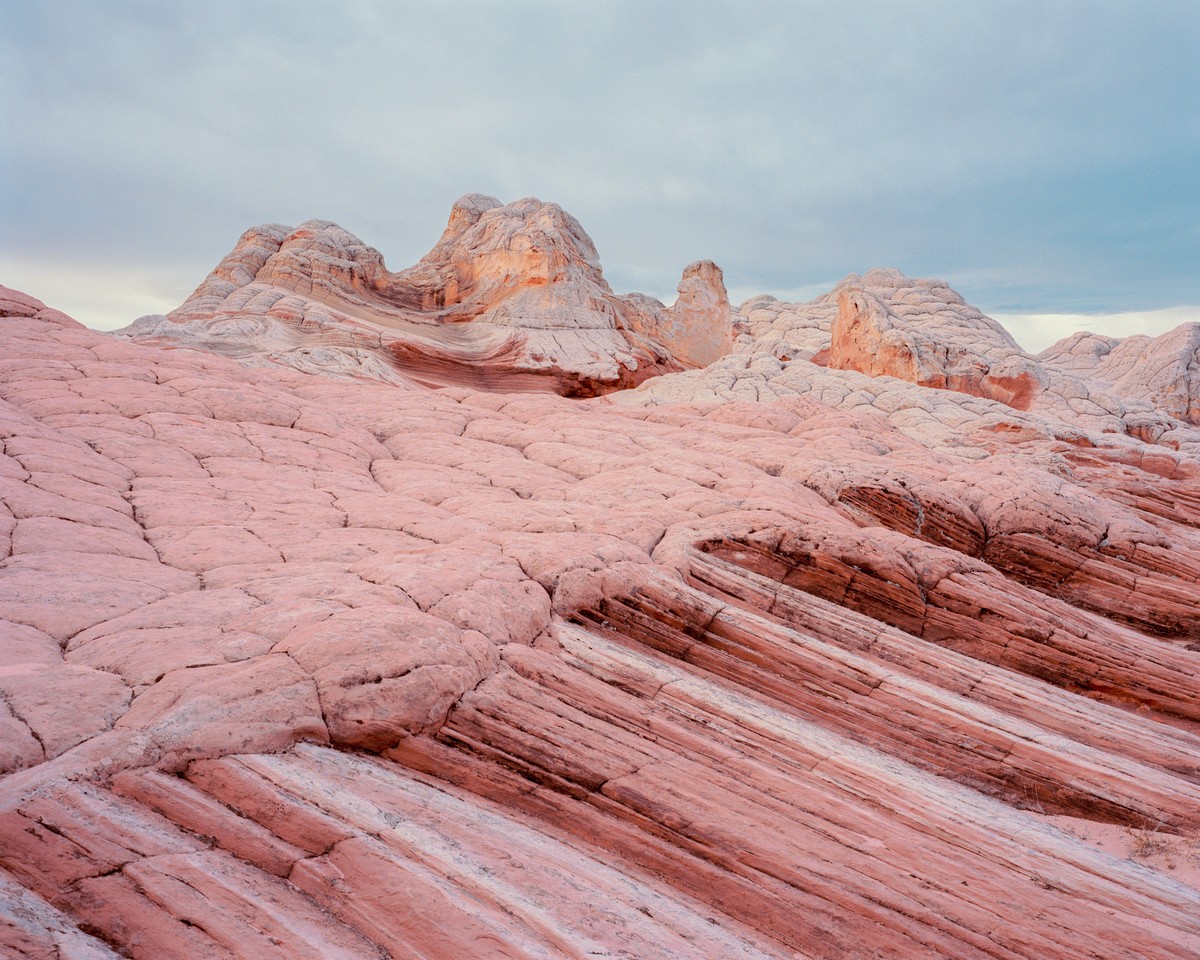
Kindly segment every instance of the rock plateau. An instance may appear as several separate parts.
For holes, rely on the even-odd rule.
[[[587,233],[556,205],[471,196],[456,203],[443,239],[416,266],[391,274],[378,253],[329,222],[252,229],[181,308],[106,337],[17,291],[0,290],[0,955],[31,958],[915,958],[1193,958],[1200,953],[1200,327],[1121,341],[1080,334],[1034,357],[943,283],[874,270],[805,305],[758,297],[733,310],[711,262],[686,268],[676,305],[610,291]],[[1111,831],[1178,853],[1154,861],[1113,852]]]

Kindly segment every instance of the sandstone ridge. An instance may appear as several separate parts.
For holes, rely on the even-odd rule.
[[[1200,430],[1193,424],[1194,330],[1134,344],[1078,337],[1033,357],[943,283],[872,270],[806,305],[755,297],[735,311],[729,350],[693,333],[730,322],[720,271],[706,262],[687,268],[673,309],[608,292],[586,234],[557,207],[468,196],[456,206],[442,240],[419,265],[392,275],[377,254],[328,223],[252,231],[181,309],[118,338],[94,333],[21,292],[0,290],[0,955],[33,958],[583,957],[1042,960],[1184,960],[1200,953]],[[540,386],[604,394],[587,400],[558,397]]]
[[[1026,354],[1000,324],[966,302],[942,280],[910,279],[894,269],[848,276],[825,295],[805,304],[784,303],[765,295],[742,303],[734,319],[745,333],[734,350],[743,356],[808,361],[831,368],[902,379],[923,386],[950,390],[999,401],[1017,410],[1035,410],[1069,422],[1083,416],[1102,430],[1168,430],[1170,419],[1199,424],[1197,398],[1200,394],[1200,323],[1185,324],[1156,338],[1138,336],[1120,339],[1087,334],[1075,334],[1037,355]]]
[[[392,274],[380,253],[332,222],[312,220],[296,228],[272,224],[251,229],[186,302],[166,317],[145,317],[124,331],[130,338],[195,346],[250,361],[265,361],[328,374],[430,385],[461,384],[505,390],[546,390],[582,397],[632,385],[658,374],[705,364],[730,350],[731,313],[719,269],[707,262],[690,266],[683,275],[680,300],[672,309],[642,294],[615,295],[604,278],[595,246],[576,219],[556,205],[529,198],[506,205],[494,198],[472,193],[455,203],[445,231],[433,249],[414,266]]]

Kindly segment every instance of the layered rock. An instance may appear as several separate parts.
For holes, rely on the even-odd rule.
[[[863,284],[843,283],[838,293],[838,314],[832,325],[827,365],[837,369],[854,370],[874,376],[894,376],[922,386],[948,389],[998,400],[1023,411],[1047,385],[1032,363],[1025,361],[1018,345],[1001,326],[967,304],[946,285],[924,281],[911,282],[895,271],[875,271],[864,277]]]
[[[173,319],[138,325],[148,342],[98,335],[26,296],[0,289],[0,923],[0,952],[23,957],[737,957],[1190,958],[1200,949],[1200,892],[1185,869],[1153,869],[1052,824],[1102,825],[1187,846],[1200,834],[1200,702],[1194,681],[1200,644],[1200,437],[1163,386],[1160,410],[1119,343],[1100,356],[1078,344],[1033,359],[944,285],[877,271],[807,306],[759,298],[743,306],[734,353],[724,356],[726,306],[715,266],[688,268],[674,309],[608,296],[585,234],[557,208],[466,198],[434,251],[412,270],[389,275],[376,254],[330,226],[253,232]],[[707,366],[586,401],[527,391],[536,362],[516,359],[542,332],[574,323],[616,369],[625,349]],[[376,347],[369,376],[311,375],[265,344],[324,310],[338,329],[406,339],[412,358]],[[999,389],[997,371],[1019,362],[1037,374],[1027,403]],[[484,327],[517,348],[468,375]],[[433,358],[455,330],[464,350],[439,367]],[[1187,380],[1185,336],[1164,382]],[[513,268],[469,254],[492,244]],[[535,376],[563,388],[562,364]]]
[[[1000,324],[978,311],[940,280],[911,279],[894,270],[874,270],[862,276],[850,275],[825,295],[807,304],[787,304],[770,297],[756,297],[740,306],[738,321],[747,332],[735,346],[742,362],[732,358],[724,366],[733,371],[755,362],[771,378],[774,372],[763,361],[810,361],[817,365],[879,377],[893,377],[917,384],[997,401],[1018,411],[1033,411],[1065,424],[1086,423],[1092,433],[1131,433],[1156,442],[1178,420],[1196,424],[1195,401],[1200,381],[1200,324],[1187,324],[1156,338],[1141,336],[1121,340],[1077,333],[1034,357],[1024,352]],[[793,393],[782,380],[771,387]]]
[[[343,376],[431,385],[463,384],[511,390],[548,390],[569,395],[590,395],[632,385],[663,372],[703,365],[730,351],[731,314],[719,269],[707,262],[687,267],[673,308],[641,294],[616,296],[605,280],[594,244],[576,219],[556,205],[529,198],[508,205],[476,193],[457,201],[440,241],[418,264],[396,273],[388,272],[381,254],[335,224],[313,220],[294,228],[272,224],[251,229],[185,303],[166,317],[143,317],[123,333],[133,339],[194,345],[230,356]]]

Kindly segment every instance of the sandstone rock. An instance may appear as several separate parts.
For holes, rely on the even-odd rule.
[[[731,308],[726,294],[721,269],[710,261],[698,261],[685,269],[678,287],[678,299],[673,306],[660,311],[651,310],[629,322],[632,329],[667,348],[671,355],[687,367],[703,367],[732,351]]]
[[[275,649],[292,657],[314,680],[333,742],[379,752],[407,736],[439,727],[449,707],[484,677],[496,659],[493,645],[478,633],[463,634],[440,618],[399,608],[386,613],[368,609],[334,614],[315,625],[297,627]]]
[[[610,295],[583,229],[557,207],[471,196],[458,204],[442,241],[416,268],[391,275],[375,252],[328,224],[254,230],[173,319],[140,324],[215,354],[93,334],[25,296],[0,290],[0,703],[0,949],[26,955],[169,957],[480,956],[1184,958],[1200,950],[1200,891],[1163,864],[1139,865],[1045,818],[1192,841],[1200,827],[1200,703],[1194,686],[1200,561],[1200,431],[1180,417],[1186,365],[1154,362],[1168,385],[1082,348],[1031,358],[943,284],[872,271],[806,306],[758,298],[742,305],[732,354],[707,353],[726,310],[716,268],[688,268],[676,308]],[[621,358],[641,351],[657,370],[707,363],[588,401],[526,391],[536,380],[588,392],[635,380]],[[282,338],[308,336],[320,320],[336,377],[303,374]],[[598,358],[564,373],[586,340]],[[520,353],[555,340],[559,354]]]
[[[893,376],[921,385],[992,397],[984,382],[992,367],[1021,353],[1017,344],[999,325],[968,305],[944,284],[923,280],[909,281],[896,271],[873,271],[862,278],[862,286],[849,279],[838,286],[838,314],[832,324],[828,364],[832,368],[856,370],[874,376]],[[1023,386],[1011,390],[1011,406],[1026,410],[1041,386],[1029,371],[1011,372],[1007,379],[1029,378]]]
[[[125,683],[110,674],[80,666],[67,666],[60,661],[56,664],[26,663],[0,668],[0,699],[36,740],[45,759],[53,758],[95,735],[112,727],[128,708],[131,694]]]
[[[872,377],[893,376],[915,383],[995,400],[1014,410],[1035,410],[1064,442],[1084,442],[1072,425],[1086,423],[1088,432],[1131,435],[1148,442],[1175,446],[1178,421],[1193,422],[1189,397],[1195,396],[1197,324],[1187,324],[1158,338],[1133,337],[1123,341],[1086,334],[1076,335],[1034,357],[1025,353],[999,324],[968,304],[942,281],[906,278],[896,270],[872,270],[864,276],[850,275],[825,295],[807,304],[789,304],[758,296],[741,305],[735,319],[744,332],[734,347],[741,360],[731,357],[716,364],[699,396],[715,388],[719,395],[737,386],[736,399],[778,398],[811,391],[810,374],[802,365],[777,368],[772,362],[810,361],[823,366],[866,373]],[[665,394],[678,392],[681,384],[676,377],[655,389]],[[855,395],[853,386],[836,386],[837,393]],[[819,388],[826,396],[833,385],[823,378]]]
[[[1140,335],[1119,339],[1084,333],[1076,334],[1052,346],[1037,356],[1047,366],[1069,371],[1078,376],[1105,382],[1115,394],[1125,399],[1149,403],[1155,409],[1192,424],[1200,424],[1200,323],[1187,323],[1155,338]]]
[[[33,960],[115,960],[120,956],[105,943],[81,931],[68,915],[57,909],[13,879],[4,870],[0,872],[0,946],[8,956]]]
[[[328,737],[313,679],[285,655],[268,655],[238,663],[196,667],[169,672],[139,697],[117,723],[118,730],[139,731],[154,745],[150,761],[169,769],[177,769],[191,760],[234,753],[278,749],[307,738],[324,742]]]
[[[603,277],[596,248],[577,220],[558,206],[529,198],[506,205],[491,197],[471,193],[454,204],[447,228],[433,249],[414,266],[391,274],[379,253],[332,222],[309,221],[294,229],[271,223],[245,232],[238,244],[188,300],[168,316],[142,317],[123,333],[133,339],[193,344],[250,362],[268,361],[305,370],[403,384],[470,384],[501,389],[553,390],[570,395],[589,395],[632,384],[665,371],[704,364],[730,350],[731,313],[719,269],[707,261],[688,267],[681,282],[679,303],[669,309],[645,295],[615,296]]]

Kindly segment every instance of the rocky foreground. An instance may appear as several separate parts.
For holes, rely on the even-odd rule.
[[[758,297],[731,311],[714,265],[688,267],[676,306],[609,290],[587,233],[557,206],[471,196],[458,203],[440,244],[414,268],[391,274],[377,253],[330,223],[251,230],[181,309],[105,337],[24,295],[0,287],[0,831],[0,955],[17,957],[258,958],[1191,958],[1200,954],[1200,890],[1183,862],[1131,860],[1092,840],[1088,827],[1200,848],[1200,325],[1122,341],[1080,334],[1034,357],[944,284],[875,270],[806,305]]]

